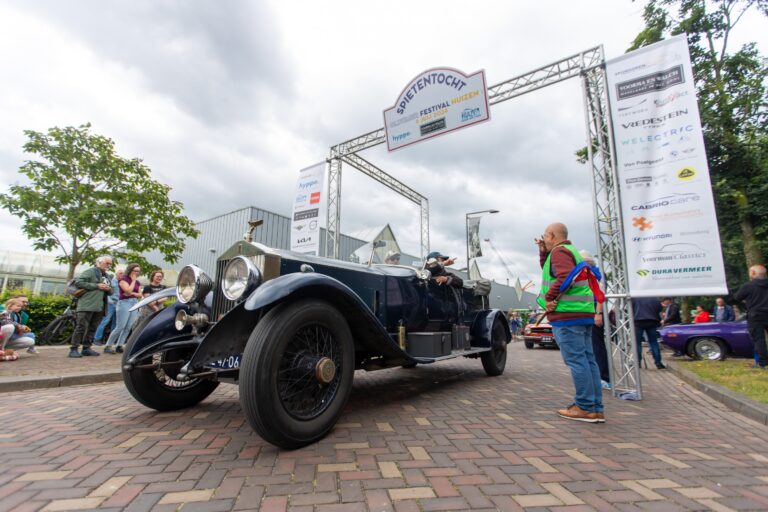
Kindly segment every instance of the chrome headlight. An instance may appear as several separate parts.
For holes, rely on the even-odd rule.
[[[251,260],[243,256],[237,256],[228,263],[224,270],[221,285],[222,292],[227,299],[232,301],[236,301],[252,291],[261,284],[262,276],[260,271]]]
[[[213,286],[213,282],[210,277],[206,275],[204,271],[195,265],[187,265],[180,271],[177,281],[177,295],[179,302],[186,303],[203,300]]]

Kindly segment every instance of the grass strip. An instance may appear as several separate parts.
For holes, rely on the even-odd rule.
[[[768,404],[768,370],[753,368],[754,360],[750,359],[730,359],[725,361],[682,361],[678,363],[680,367],[697,375],[702,379],[741,394],[762,403]]]

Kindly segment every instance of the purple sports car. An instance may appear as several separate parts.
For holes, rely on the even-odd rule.
[[[672,325],[660,329],[661,342],[674,350],[682,352],[687,354],[695,359],[716,360],[724,360],[726,356],[745,357],[753,357],[754,350],[753,345],[747,329],[746,321],[736,321],[738,322],[685,324]]]

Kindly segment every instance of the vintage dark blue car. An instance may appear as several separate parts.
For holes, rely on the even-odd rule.
[[[142,404],[163,412],[192,406],[205,399],[221,382],[238,383],[241,406],[250,425],[264,440],[289,450],[317,441],[327,434],[336,422],[350,394],[354,371],[416,366],[462,356],[480,359],[488,376],[503,374],[511,331],[501,311],[488,308],[489,282],[468,282],[461,289],[437,284],[429,271],[403,266],[357,264],[277,250],[242,240],[221,255],[213,279],[193,264],[182,268],[175,288],[150,296],[135,307],[175,294],[179,300],[135,325],[123,356],[123,377],[128,390]]]

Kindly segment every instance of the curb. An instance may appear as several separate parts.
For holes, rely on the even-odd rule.
[[[720,386],[712,383],[703,381],[693,373],[679,367],[673,362],[665,361],[666,366],[681,379],[698,390],[721,403],[732,410],[764,425],[768,425],[768,406]]]
[[[106,372],[101,371],[97,372],[92,372],[51,377],[16,377],[0,378],[0,393],[59,387],[105,383],[122,381],[122,375],[121,371]]]

